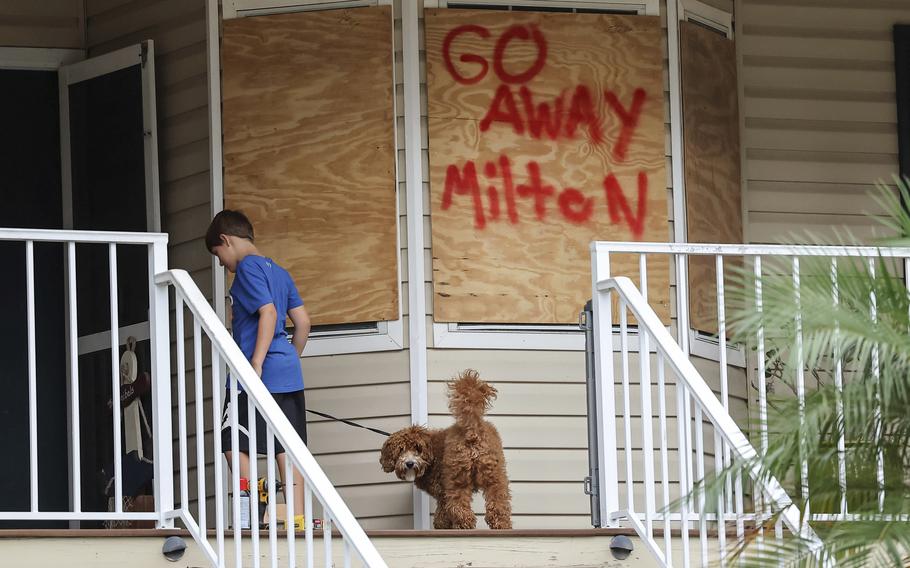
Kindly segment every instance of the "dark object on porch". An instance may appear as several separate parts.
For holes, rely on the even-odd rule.
[[[899,164],[901,176],[910,176],[910,25],[895,25],[893,34],[895,54],[895,73],[898,125]],[[905,203],[905,208],[910,205]]]
[[[617,535],[612,538],[611,541],[610,547],[613,557],[619,560],[623,560],[629,557],[634,548],[632,541],[626,535]]]
[[[174,563],[183,557],[186,548],[186,544],[184,540],[177,536],[169,536],[165,541],[162,548],[162,553],[166,559]]]

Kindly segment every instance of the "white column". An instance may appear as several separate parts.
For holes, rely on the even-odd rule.
[[[171,419],[171,407],[170,356],[168,286],[155,284],[155,275],[167,270],[167,241],[159,241],[149,246],[149,317],[151,352],[152,402],[154,422],[154,474],[155,508],[159,516],[157,528],[173,528],[173,518],[167,518],[166,514],[174,509],[172,450],[173,445]]]
[[[427,395],[427,341],[424,278],[423,176],[421,154],[419,40],[419,4],[414,1],[405,1],[401,3],[404,95],[404,117],[408,242],[409,312],[409,350],[412,424],[426,424],[428,420]],[[429,497],[415,487],[413,491],[414,529],[429,529]]]

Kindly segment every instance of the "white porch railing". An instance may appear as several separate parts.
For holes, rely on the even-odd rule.
[[[27,334],[29,442],[29,477],[30,507],[26,511],[0,511],[0,521],[128,521],[153,520],[161,528],[173,527],[172,515],[168,514],[173,508],[170,413],[170,383],[168,377],[168,342],[167,303],[161,303],[160,290],[149,277],[149,331],[153,356],[151,362],[152,389],[152,413],[154,417],[154,480],[155,512],[129,512],[122,509],[123,485],[121,455],[121,405],[113,404],[112,438],[114,442],[113,462],[114,511],[84,510],[82,490],[82,436],[80,418],[80,384],[78,324],[80,311],[77,300],[77,245],[91,245],[91,253],[108,255],[110,329],[120,331],[118,291],[122,284],[118,276],[118,251],[138,247],[147,250],[149,276],[165,268],[167,263],[167,235],[146,233],[12,229],[0,228],[0,243],[21,243],[25,252],[26,284],[26,325],[22,332]],[[67,510],[44,510],[40,508],[38,424],[42,411],[38,406],[38,368],[44,363],[37,358],[36,329],[39,324],[36,314],[35,247],[56,243],[63,258],[66,313],[59,318],[43,318],[39,325],[65,328],[68,400],[67,441],[70,455],[68,471],[58,473],[64,480],[68,479],[69,505]],[[124,342],[119,332],[108,333],[111,356],[110,382],[113,394],[120,392],[119,349]]]
[[[757,375],[759,450],[755,449],[730,414],[730,391],[725,306],[725,264],[734,259],[754,271],[756,310],[762,310],[762,258],[787,258],[798,291],[802,257],[828,258],[835,283],[840,260],[890,258],[910,270],[910,249],[859,247],[721,245],[599,242],[592,244],[592,262],[598,449],[598,481],[601,518],[613,526],[624,520],[633,526],[656,559],[664,566],[723,564],[733,547],[744,542],[747,528],[755,529],[763,539],[763,526],[772,513],[781,512],[773,538],[783,539],[785,529],[819,545],[819,541],[776,479],[763,483],[754,469],[750,494],[740,478],[720,492],[717,503],[708,506],[702,493],[692,508],[683,497],[713,472],[719,473],[736,459],[748,462],[768,449],[765,340],[774,330],[759,329],[755,342],[760,359],[750,363]],[[698,256],[712,258],[715,271],[717,350],[719,392],[714,392],[690,360],[687,259]],[[675,339],[647,302],[648,270],[646,256],[668,255],[675,273],[676,298]],[[638,274],[616,275],[610,271],[611,254],[639,254]],[[801,345],[801,313],[793,313],[797,340],[796,390],[801,402],[806,392]],[[811,520],[849,519],[845,498],[837,515],[811,514]],[[630,364],[630,338],[637,337],[639,358],[636,370]],[[840,451],[838,467],[842,490],[846,490],[844,451]],[[633,377],[637,372],[641,398],[632,396]],[[632,335],[628,315],[634,316],[638,328]],[[693,530],[699,543],[696,550],[691,542]],[[811,489],[803,482],[802,492],[805,497]],[[627,276],[638,277],[640,289]],[[675,397],[675,412],[668,404]],[[619,319],[618,334],[612,323]],[[619,313],[614,317],[614,305],[618,305]]]
[[[213,567],[251,565],[258,568],[262,560],[256,489],[252,487],[252,531],[240,531],[241,503],[237,462],[232,466],[230,507],[234,540],[234,553],[225,553],[226,512],[222,450],[220,433],[225,366],[230,374],[229,396],[235,403],[239,384],[249,396],[250,452],[256,454],[255,416],[262,416],[267,426],[269,525],[269,566],[296,566],[297,535],[294,530],[293,483],[286,484],[286,550],[278,551],[276,502],[275,439],[287,450],[285,479],[293,479],[293,470],[303,473],[306,528],[303,541],[308,566],[314,566],[313,494],[322,506],[324,560],[327,567],[333,566],[333,531],[340,533],[344,568],[357,559],[367,567],[385,568],[386,564],[276,403],[198,288],[184,270],[167,270],[167,234],[40,230],[0,229],[0,242],[21,243],[25,253],[26,295],[26,321],[22,332],[27,334],[29,443],[29,509],[18,511],[0,511],[0,521],[155,521],[158,528],[173,528],[175,519],[189,530]],[[81,448],[86,434],[80,429],[79,366],[79,304],[77,296],[77,245],[92,244],[96,255],[106,248],[108,264],[110,332],[107,346],[111,353],[110,377],[112,393],[120,393],[120,347],[125,340],[120,322],[118,254],[125,247],[143,247],[148,257],[148,328],[151,347],[152,435],[154,446],[154,512],[123,511],[123,466],[121,458],[121,409],[112,396],[113,511],[83,509]],[[68,443],[71,457],[65,477],[69,479],[70,506],[68,510],[44,510],[40,509],[38,422],[42,412],[38,405],[38,361],[36,340],[35,243],[60,243],[65,276],[63,285],[67,309],[60,321],[42,319],[41,324],[66,328]],[[212,403],[204,404],[203,340],[210,345]],[[192,325],[192,390],[187,390],[187,373],[185,325]],[[173,462],[172,391],[177,391],[177,468]],[[231,404],[230,418],[232,441],[238,440],[237,404]],[[175,342],[176,384],[171,380],[171,341]],[[170,326],[170,288],[174,288],[174,336]],[[191,437],[195,438],[193,468],[189,461],[188,448]],[[209,493],[214,495],[214,520],[208,516]],[[251,483],[258,479],[256,459],[251,460]],[[194,417],[195,431],[192,437],[187,428],[187,415]],[[206,424],[213,432],[210,447],[206,447]],[[212,471],[215,483],[207,488],[207,471]],[[187,395],[192,394],[194,411],[190,412]],[[249,550],[243,551],[244,538],[248,536]],[[190,489],[191,469],[197,481]],[[213,545],[208,536],[212,527],[215,532]],[[192,322],[184,320],[188,309]],[[176,504],[174,487],[179,485]],[[122,276],[135,280],[136,274]]]
[[[211,408],[213,424],[221,424],[221,393],[225,392],[221,365],[226,365],[230,376],[230,423],[232,440],[236,446],[238,438],[238,383],[248,395],[248,403],[250,456],[256,456],[256,416],[261,414],[266,424],[269,519],[268,534],[270,566],[279,566],[276,505],[277,501],[274,441],[278,440],[287,452],[285,480],[293,480],[294,468],[304,476],[306,566],[314,566],[313,494],[323,508],[323,556],[326,568],[333,567],[333,528],[339,532],[342,540],[344,568],[351,566],[352,552],[369,568],[385,568],[385,563],[333,486],[202,294],[185,271],[173,270],[156,275],[159,291],[170,285],[175,291],[178,440],[180,481],[178,514],[215,567],[230,565],[224,549],[225,527],[225,502],[221,489],[223,477],[221,440],[217,427],[213,437],[215,513],[215,547],[209,542],[205,475],[196,474],[196,507],[191,507],[189,477],[186,387],[185,383],[184,308],[188,309],[194,319],[192,337],[194,393],[196,402],[203,399],[202,352],[203,335],[210,340],[212,361],[211,385],[213,396]],[[231,499],[235,566],[250,565],[259,568],[261,559],[261,533],[256,512],[258,506],[254,491],[249,553],[252,561],[244,562],[243,541],[239,520],[241,515],[240,478],[236,452],[232,452]],[[288,481],[285,485],[287,561],[281,565],[295,567],[297,538],[294,529],[294,484]],[[196,463],[205,463],[205,448],[200,435],[204,422],[204,409],[199,405],[195,407],[196,441]],[[258,480],[257,459],[250,459],[250,480]]]

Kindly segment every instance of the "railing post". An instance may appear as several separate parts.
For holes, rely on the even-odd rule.
[[[593,312],[594,338],[595,343],[594,356],[597,412],[598,476],[598,484],[601,526],[618,526],[617,522],[609,515],[619,510],[618,473],[616,433],[616,415],[614,395],[614,379],[612,333],[612,299],[610,294],[598,291],[597,282],[610,278],[609,252],[598,252],[597,242],[592,247]]]
[[[155,284],[155,275],[167,270],[167,241],[158,241],[149,246],[149,325],[151,350],[152,402],[154,422],[154,477],[155,509],[158,516],[157,528],[173,528],[173,519],[167,516],[174,508],[171,408],[170,356],[168,286]]]

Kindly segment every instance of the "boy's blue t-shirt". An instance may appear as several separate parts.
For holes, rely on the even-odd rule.
[[[258,311],[263,305],[273,304],[278,314],[272,341],[264,361],[262,371],[262,380],[270,393],[282,393],[298,391],[304,388],[303,377],[299,358],[294,348],[290,343],[285,329],[287,310],[304,305],[288,272],[271,259],[255,255],[248,255],[238,263],[235,278],[230,290],[232,309],[232,332],[234,339],[247,359],[251,360],[255,348],[259,323]]]

